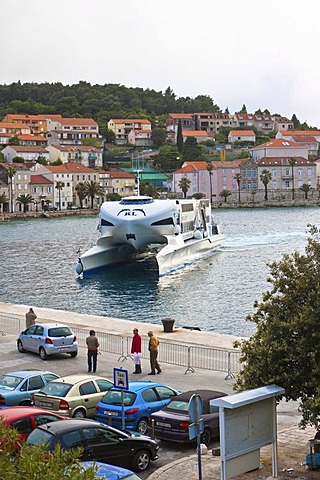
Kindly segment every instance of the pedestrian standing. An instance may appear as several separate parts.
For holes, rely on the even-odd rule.
[[[26,318],[26,328],[28,328],[32,325],[35,324],[35,319],[36,321],[37,316],[34,311],[33,308],[30,308],[28,312],[27,312],[25,316]]]
[[[135,372],[134,370],[133,374],[138,374],[142,373],[141,366],[141,337],[137,328],[133,328],[133,334],[131,352],[133,355],[133,359],[135,367]]]
[[[97,358],[98,352],[99,342],[96,336],[96,332],[94,330],[90,330],[90,334],[86,339],[86,343],[88,350],[87,356],[88,362],[88,372],[94,371],[92,372],[96,373],[97,363]]]
[[[149,331],[148,333],[149,339],[149,344],[150,360],[151,372],[147,375],[156,375],[156,369],[158,374],[162,373],[161,372],[161,369],[159,364],[157,360],[158,353],[159,339],[154,335],[153,331]]]

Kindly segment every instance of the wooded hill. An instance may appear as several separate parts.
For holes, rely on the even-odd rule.
[[[20,81],[9,85],[0,85],[0,117],[2,118],[8,113],[40,114],[45,113],[58,113],[65,117],[85,117],[94,118],[101,127],[112,118],[148,118],[154,124],[162,115],[166,116],[170,112],[180,113],[207,112],[218,112],[221,110],[208,95],[200,95],[195,98],[185,97],[177,98],[169,86],[165,92],[148,89],[126,87],[118,84],[92,85],[84,81],[71,85],[64,85],[60,83],[21,83]]]

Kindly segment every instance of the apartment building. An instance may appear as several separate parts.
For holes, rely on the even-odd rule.
[[[132,130],[136,130],[142,132],[149,132],[151,139],[151,130],[152,130],[150,121],[146,119],[110,119],[108,123],[108,129],[114,132],[115,136],[115,143],[119,145],[129,143],[129,135]]]
[[[99,128],[97,123],[92,118],[61,118],[59,119],[48,119],[48,123],[47,125],[48,131],[46,135],[48,141],[48,145],[81,145],[82,139],[93,138],[100,141],[103,139],[99,134]]]
[[[50,162],[54,162],[60,159],[64,163],[79,163],[87,167],[94,168],[101,168],[103,165],[103,154],[101,150],[94,147],[81,145],[73,146],[51,145],[47,147],[50,158]]]

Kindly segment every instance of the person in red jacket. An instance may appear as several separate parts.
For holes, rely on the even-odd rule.
[[[135,367],[135,372],[134,370],[133,374],[138,374],[142,373],[141,366],[141,337],[137,328],[133,328],[133,334],[131,352],[133,355],[133,359]]]

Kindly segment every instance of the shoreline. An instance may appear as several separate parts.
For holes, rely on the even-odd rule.
[[[64,323],[90,329],[94,327],[97,331],[131,337],[133,328],[138,328],[141,335],[146,336],[149,330],[153,330],[160,340],[165,341],[178,342],[190,345],[201,345],[205,347],[212,347],[231,350],[234,350],[233,345],[235,341],[248,338],[230,335],[204,331],[192,330],[181,327],[174,327],[172,332],[164,332],[162,323],[156,324],[132,321],[118,318],[84,314],[62,310],[37,307],[36,305],[24,305],[5,302],[0,302],[0,315],[17,317],[25,323],[25,315],[31,306],[35,311],[38,322],[55,322]]]

